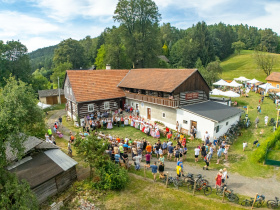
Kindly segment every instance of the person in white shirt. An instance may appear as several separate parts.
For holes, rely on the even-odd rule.
[[[167,144],[167,149],[172,143],[172,141],[170,139],[169,142]]]
[[[243,151],[245,151],[245,149],[247,146],[247,142],[244,141],[243,144]]]
[[[225,183],[227,179],[228,175],[227,177],[227,169],[225,168],[223,169],[222,178],[222,185],[225,185]]]
[[[126,137],[125,140],[125,144],[128,144],[129,138]]]
[[[210,139],[210,136],[207,130],[204,136],[204,141],[207,141],[205,140]]]
[[[267,127],[268,122],[268,118],[270,118],[266,115],[264,119],[265,119],[265,124]]]
[[[198,158],[200,151],[199,146],[196,146],[198,147],[194,149],[195,153],[195,162],[198,162]]]

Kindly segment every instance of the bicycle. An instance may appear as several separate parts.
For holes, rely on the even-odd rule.
[[[228,191],[226,188],[225,192],[225,196],[229,199],[230,202],[238,203],[239,202],[239,198],[235,193],[234,195],[233,190],[229,189]],[[227,186],[225,185],[217,189],[216,194],[217,195],[222,197],[223,196],[224,188]]]
[[[271,209],[275,209],[279,207],[280,205],[280,201],[278,197],[275,197],[275,200],[268,200],[267,203],[267,207]]]
[[[198,191],[203,190],[204,194],[207,196],[211,194],[212,192],[212,187],[207,184],[209,183],[205,178],[204,180],[201,174],[200,175],[199,173],[198,178],[196,181],[193,179],[188,180],[187,183],[188,189],[189,191],[193,191],[194,190],[194,186],[195,186],[195,190]]]
[[[256,200],[254,206],[255,204],[258,208],[262,206],[265,201],[265,196],[263,195],[259,196],[258,196]],[[246,199],[242,202],[241,203],[242,206],[252,206],[254,201],[254,198],[250,198],[250,200]]]

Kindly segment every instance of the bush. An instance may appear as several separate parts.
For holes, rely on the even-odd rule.
[[[97,174],[99,177],[98,181],[94,182],[93,185],[95,188],[105,190],[120,190],[124,188],[127,184],[129,180],[128,173],[124,168],[122,168],[114,163],[110,161],[107,161],[102,167],[96,170]]]
[[[259,148],[254,152],[253,159],[258,162],[261,162],[265,160],[265,158],[267,150],[275,146],[276,142],[280,139],[280,129],[278,126],[278,129],[270,136],[263,142],[261,143]]]

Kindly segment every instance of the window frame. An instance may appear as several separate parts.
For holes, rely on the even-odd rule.
[[[110,109],[110,102],[109,101],[105,101],[104,104],[104,110],[106,110]],[[106,106],[106,105],[108,105],[107,109]]]
[[[166,118],[166,113],[164,112],[162,112],[162,118]]]
[[[88,104],[88,112],[94,112],[94,104]],[[93,109],[91,111],[90,109],[91,105]]]

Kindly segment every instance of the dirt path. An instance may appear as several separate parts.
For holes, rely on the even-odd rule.
[[[266,196],[266,200],[273,199],[275,196],[280,197],[280,183],[275,177],[269,178],[255,178],[245,177],[240,175],[236,173],[233,174],[228,171],[229,178],[227,182],[228,187],[238,194],[254,197],[256,193],[262,194]],[[185,161],[183,165],[185,174],[189,173],[198,174],[202,174],[210,182],[212,187],[216,184],[214,179],[218,171],[216,170],[209,170],[207,171],[202,169],[201,167],[190,165]],[[176,162],[172,162],[165,160],[165,172],[169,172],[169,175],[176,176]],[[65,110],[58,110],[48,119],[47,123],[49,126],[53,125],[54,121],[58,119],[58,117],[66,114]],[[64,135],[64,139],[69,139],[69,135],[70,131],[68,128],[64,127],[59,129]],[[151,160],[151,163],[158,160],[154,156]],[[141,165],[144,166],[145,162],[145,158],[143,158]],[[131,163],[131,155],[129,158]],[[214,164],[216,163],[211,163]]]
[[[280,183],[274,178],[265,179],[263,178],[255,178],[245,177],[238,174],[231,174],[229,170],[228,174],[229,178],[227,181],[228,188],[232,189],[236,193],[247,196],[254,197],[256,193],[262,194],[266,196],[266,200],[273,199],[275,196],[280,197]],[[185,174],[189,173],[198,174],[202,174],[210,183],[213,188],[215,186],[215,182],[214,178],[218,172],[217,170],[207,170],[209,171],[204,170],[200,167],[196,166],[192,166],[185,162],[183,164],[184,172]],[[172,177],[176,176],[176,162],[165,161],[165,172],[168,172]],[[158,159],[154,157],[151,160],[151,164]],[[144,166],[144,161],[142,161],[141,165]],[[147,169],[150,170],[152,169]]]

